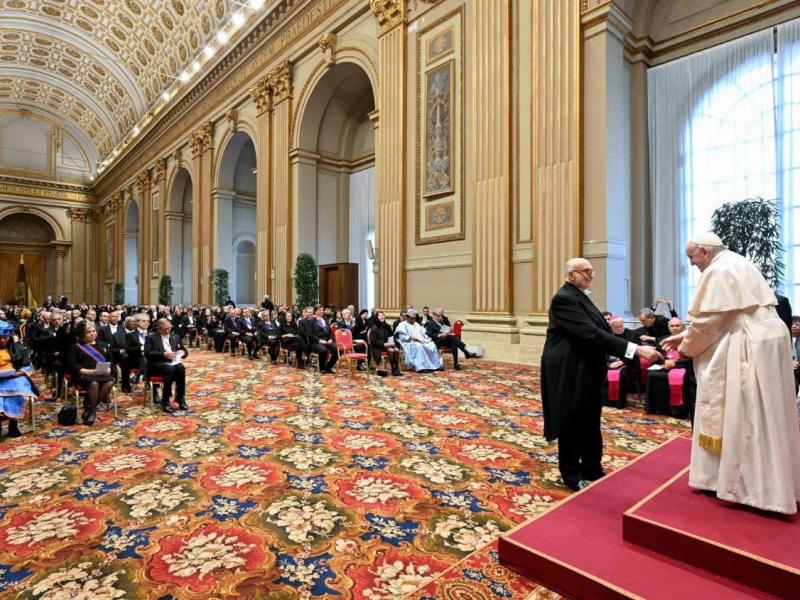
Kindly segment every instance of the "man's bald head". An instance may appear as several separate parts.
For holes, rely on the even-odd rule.
[[[682,332],[684,329],[684,324],[682,320],[678,317],[674,317],[669,320],[668,325],[669,330],[672,335]]]
[[[588,290],[591,286],[595,276],[595,272],[590,261],[581,257],[576,257],[568,260],[565,266],[565,281],[584,291]]]

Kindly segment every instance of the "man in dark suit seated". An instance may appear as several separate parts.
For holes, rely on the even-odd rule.
[[[265,310],[260,313],[260,319],[256,324],[256,355],[262,347],[267,347],[270,358],[272,364],[276,364],[280,346],[278,329],[279,330],[280,324],[277,319],[277,314],[276,310],[268,311]]]
[[[146,339],[149,334],[150,323],[150,319],[147,313],[139,313],[134,318],[136,328],[131,331],[126,331],[124,350],[127,356],[127,365],[126,366],[128,374],[133,370],[138,370],[135,377],[137,381],[145,375],[145,368],[144,347]],[[126,383],[123,377],[123,385]]]
[[[460,370],[461,368],[458,362],[458,351],[461,350],[467,359],[471,359],[473,356],[466,348],[465,344],[460,339],[451,333],[450,325],[444,323],[444,311],[440,308],[435,308],[432,313],[432,317],[428,318],[424,326],[428,337],[435,341],[438,347],[451,352],[453,357],[454,369]]]
[[[299,330],[305,341],[308,355],[312,352],[318,354],[320,373],[333,374],[333,368],[338,360],[338,352],[329,327],[324,318],[324,307],[318,303],[313,309],[307,308],[304,312],[304,318],[298,323]]]
[[[163,318],[157,321],[157,331],[148,335],[145,342],[145,357],[147,362],[148,376],[160,376],[164,378],[162,399],[160,404],[163,411],[167,413],[174,413],[170,400],[172,392],[172,384],[175,383],[175,399],[180,410],[187,411],[188,407],[185,401],[185,368],[181,361],[188,353],[179,337],[171,332],[171,325],[167,319]]]
[[[604,391],[604,404],[623,409],[627,404],[627,394],[635,389],[640,377],[640,362],[637,356],[631,359],[623,357],[609,356],[608,361],[607,385]],[[611,316],[607,321],[614,335],[628,342],[636,343],[635,332],[625,327],[623,318]]]
[[[55,384],[51,394],[48,399],[53,400],[61,396],[64,375],[66,371],[66,359],[73,341],[69,325],[64,323],[64,313],[60,311],[54,311],[46,328],[40,328],[38,333],[41,346],[40,352],[43,369],[48,373],[55,375]]]
[[[240,341],[245,344],[248,356],[251,360],[255,360],[257,356],[254,350],[257,337],[255,320],[253,319],[251,309],[245,308],[240,316],[237,317],[236,322],[239,334]]]
[[[636,343],[645,343],[651,345],[655,345],[656,340],[669,336],[668,320],[665,316],[656,314],[651,308],[643,308],[640,312],[639,317],[642,327],[635,330],[637,337]]]
[[[231,356],[235,356],[236,351],[238,348],[240,337],[239,324],[239,320],[237,317],[241,315],[241,309],[236,309],[231,307],[227,309],[227,314],[223,320],[223,324],[225,339],[230,341]]]
[[[660,361],[649,370],[646,389],[646,412],[650,414],[679,415],[693,416],[696,391],[696,382],[692,359],[688,357],[682,357],[677,350],[667,351],[659,347],[663,337],[656,341],[664,359]],[[669,320],[669,329],[670,335],[680,334],[685,328],[683,321],[677,316]]]

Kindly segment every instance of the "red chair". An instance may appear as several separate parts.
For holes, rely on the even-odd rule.
[[[335,340],[339,354],[340,360],[347,360],[349,368],[349,376],[353,375],[355,366],[359,360],[367,360],[369,355],[365,352],[355,352],[353,348],[353,340],[351,332],[347,329],[343,329],[335,331]]]
[[[153,375],[145,378],[144,403],[144,408],[152,408],[152,399],[154,391],[154,386],[159,385],[163,388],[164,382],[164,377]]]
[[[116,386],[113,385],[109,394],[109,402],[108,411],[113,409],[114,419],[116,420],[118,415],[116,393]],[[76,410],[80,408],[80,400],[81,396],[86,394],[87,391],[85,387],[79,384],[74,385],[75,399]]]
[[[460,339],[461,337],[462,332],[464,324],[465,323],[461,320],[456,320],[453,326],[452,334],[456,337]]]

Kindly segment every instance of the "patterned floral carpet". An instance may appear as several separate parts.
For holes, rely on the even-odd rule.
[[[569,494],[558,482],[555,446],[544,443],[536,374],[533,368],[473,361],[466,370],[383,379],[366,375],[330,377],[197,351],[187,360],[190,413],[171,417],[142,408],[141,393],[120,397],[119,421],[103,411],[96,426],[62,428],[54,421],[56,405],[39,406],[39,430],[18,439],[0,438],[0,598],[72,599],[349,598],[376,600],[395,598],[545,598],[553,595],[501,567],[496,560],[496,536]],[[687,428],[681,420],[648,417],[639,411],[604,411],[606,468],[612,470]]]

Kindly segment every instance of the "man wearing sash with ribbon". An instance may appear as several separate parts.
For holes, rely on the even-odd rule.
[[[800,438],[795,400],[790,341],[787,328],[776,312],[777,299],[756,266],[742,256],[726,250],[720,238],[712,234],[703,234],[689,240],[685,255],[703,273],[689,311],[692,321],[687,331],[662,340],[661,347],[668,351],[676,348],[685,356],[693,357],[697,381],[697,391],[689,485],[693,487],[715,492],[718,498],[780,513],[795,514],[800,496]]]

